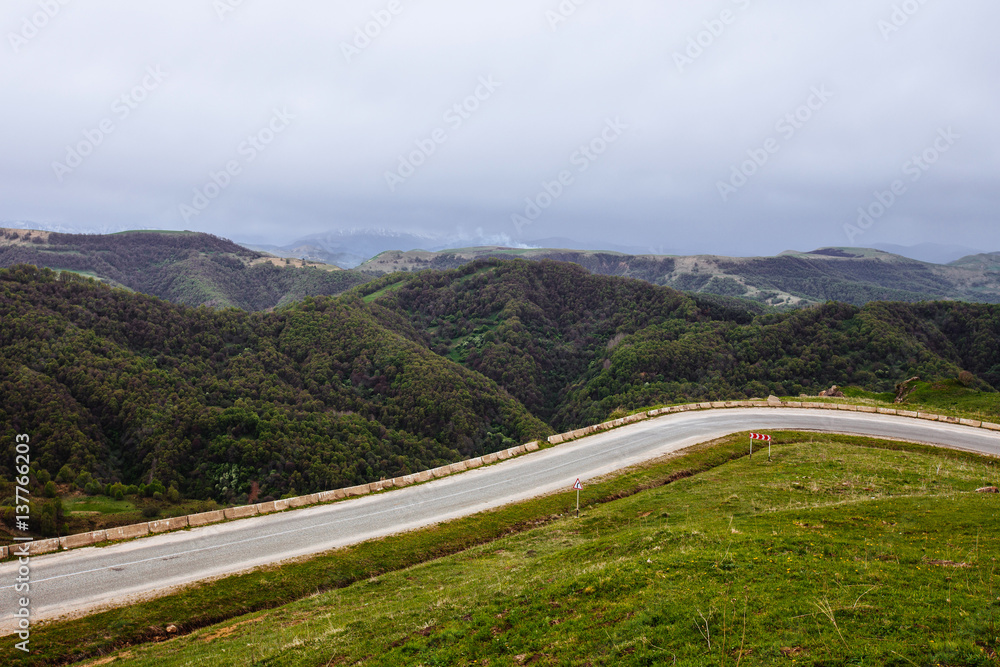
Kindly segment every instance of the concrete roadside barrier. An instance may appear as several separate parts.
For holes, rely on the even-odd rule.
[[[258,514],[256,506],[240,506],[238,507],[228,508],[224,510],[225,518],[232,520],[251,517]]]
[[[184,516],[149,522],[148,526],[151,533],[159,533],[182,529],[189,527],[188,516]]]
[[[101,530],[95,532],[85,533],[67,536],[60,538],[60,546],[64,549],[79,548],[93,545],[107,540],[107,534],[106,530]]]
[[[54,539],[38,540],[28,543],[30,545],[29,549],[30,555],[39,555],[58,551],[60,547],[60,538],[52,538]]]
[[[132,539],[145,536],[150,534],[149,525],[145,523],[124,526],[106,530],[108,541],[116,541]]]
[[[212,511],[188,516],[189,526],[196,527],[224,521],[226,517],[223,510]]]
[[[267,502],[259,503],[255,505],[258,515],[263,515],[277,512],[277,508],[273,500]]]
[[[414,483],[413,475],[408,475],[402,477],[394,478],[394,487],[400,488],[411,485]]]

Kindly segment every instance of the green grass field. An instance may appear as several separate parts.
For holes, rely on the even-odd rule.
[[[66,498],[63,502],[64,509],[68,514],[81,513],[115,514],[136,511],[136,505],[128,500],[115,500],[106,496],[73,496]]]
[[[840,402],[876,404],[881,406],[912,410],[923,411],[995,422],[1000,420],[1000,392],[986,392],[968,388],[956,379],[931,382],[916,382],[914,391],[907,395],[903,403],[894,404],[895,394],[891,392],[885,393],[868,392],[856,387],[843,388],[847,399],[839,399]]]
[[[1000,482],[996,460],[862,438],[778,434],[773,459],[740,456],[746,442],[738,436],[586,488],[581,518],[571,516],[571,492],[314,559],[331,571],[355,563],[354,581],[287,604],[201,628],[167,642],[129,648],[99,664],[157,665],[650,665],[997,665],[1000,646],[1000,496],[974,493],[975,488]],[[491,539],[434,560],[450,537],[449,525],[465,533],[479,529]],[[177,595],[171,620],[186,631],[201,598],[189,598],[187,619]],[[258,573],[255,586],[282,586],[289,568]],[[424,549],[426,562],[402,568],[406,548]],[[233,592],[236,578],[217,583]]]

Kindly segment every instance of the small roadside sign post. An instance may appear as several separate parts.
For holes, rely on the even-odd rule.
[[[582,484],[579,478],[578,478],[575,483],[573,487],[577,493],[576,517],[579,518],[580,491],[582,490]]]
[[[761,434],[755,433],[750,433],[750,459],[752,459],[753,447],[753,441],[756,440],[766,441],[768,444],[768,460],[771,461],[771,443],[772,439],[770,435]]]

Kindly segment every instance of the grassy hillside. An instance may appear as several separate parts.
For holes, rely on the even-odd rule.
[[[339,664],[390,665],[785,665],[997,665],[1000,648],[1000,536],[985,528],[998,522],[997,496],[973,493],[978,486],[999,481],[995,461],[927,448],[856,438],[777,433],[773,461],[731,457],[746,447],[745,434],[586,488],[581,518],[571,516],[572,492],[463,520],[464,529],[492,532],[498,520],[548,513],[538,526],[415,567],[383,569],[373,561],[357,570],[353,584],[203,629],[165,643],[133,648],[89,664],[170,665],[190,664],[308,666]],[[373,548],[405,551],[408,543],[447,538],[436,528],[371,544]],[[348,550],[321,557],[328,571],[341,570],[362,554]],[[118,621],[142,622],[142,614],[132,611]],[[160,617],[188,631],[182,617]],[[276,571],[261,576],[280,581],[286,574]],[[632,496],[625,489],[628,485],[647,488]],[[66,637],[75,625],[61,624],[59,631]]]
[[[456,268],[478,259],[515,257],[533,260],[547,259],[576,263],[594,274],[635,278],[685,291],[743,298],[778,306],[799,306],[835,300],[860,306],[872,301],[886,300],[912,302],[939,299],[949,299],[993,303],[1000,303],[1000,267],[995,254],[971,257],[946,265],[931,264],[876,250],[851,248],[827,248],[808,253],[788,252],[776,257],[736,258],[713,256],[640,256],[609,252],[543,249],[515,249],[488,247],[433,252],[420,251],[383,253],[362,265],[363,270],[384,273]]]
[[[364,275],[317,263],[280,259],[244,248],[224,239],[203,233],[135,231],[109,235],[75,235],[0,228],[0,268],[28,264],[97,278],[109,284],[156,296],[181,304],[239,308],[247,310],[264,310],[300,300],[306,296],[338,294],[367,280]]]

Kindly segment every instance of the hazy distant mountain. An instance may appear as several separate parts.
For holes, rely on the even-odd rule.
[[[947,264],[967,256],[981,253],[983,249],[975,249],[963,246],[926,243],[910,246],[890,244],[874,244],[873,247],[880,250],[925,262],[940,264]]]
[[[344,230],[306,236],[287,245],[268,251],[285,256],[306,257],[331,263],[343,268],[355,268],[366,260],[373,257],[386,250],[439,249],[447,245],[441,238],[416,234],[375,229],[377,230]]]
[[[676,249],[661,247],[648,247],[589,241],[581,241],[563,237],[549,237],[547,238],[534,239],[526,243],[529,247],[540,249],[566,249],[600,251],[608,251],[632,255],[673,255],[682,254]]]
[[[583,241],[562,237],[535,239],[524,242],[516,242],[506,235],[488,235],[479,230],[473,233],[445,235],[438,235],[400,232],[382,229],[354,229],[334,231],[302,237],[284,246],[241,244],[245,247],[270,253],[279,256],[320,261],[346,268],[354,268],[386,251],[422,251],[435,252],[476,247],[506,247],[518,249],[557,248],[597,251],[610,251],[636,255],[649,253],[666,254],[672,252],[667,248],[652,248]]]
[[[745,298],[773,305],[795,306],[834,300],[860,305],[873,301],[901,301],[912,302],[944,299],[1000,303],[1000,254],[974,256],[949,265],[927,263],[874,249],[828,248],[807,252],[787,251],[776,257],[737,258],[707,255],[695,256],[634,255],[613,252],[553,249],[514,249],[498,247],[484,247],[441,251],[386,252],[359,266],[360,270],[380,273],[455,268],[477,259],[489,257],[518,257],[534,260],[552,260],[576,263],[595,274],[630,277],[686,291]]]
[[[994,252],[992,253],[987,253],[967,256],[950,263],[950,266],[973,269],[980,269],[988,271],[996,271],[1000,272],[1000,252]]]
[[[67,234],[111,234],[129,231],[144,231],[149,228],[131,226],[100,224],[78,224],[50,223],[20,220],[0,221],[0,229],[12,229],[33,230]]]

